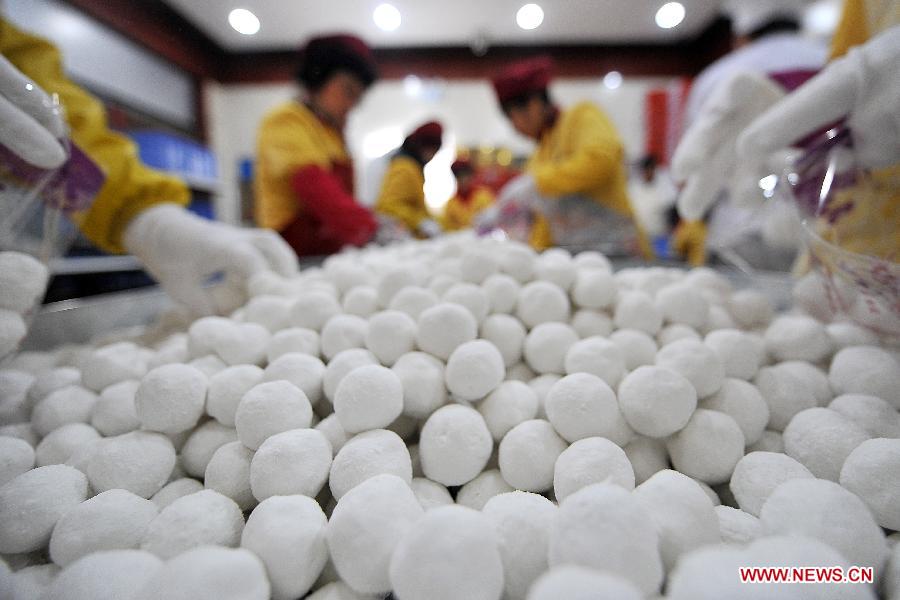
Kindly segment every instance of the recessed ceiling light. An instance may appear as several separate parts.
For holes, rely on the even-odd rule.
[[[240,8],[232,10],[229,14],[228,19],[229,24],[238,32],[245,35],[252,35],[257,33],[260,29],[260,22],[257,16],[247,9]]]
[[[401,15],[398,9],[392,5],[387,3],[383,3],[376,7],[373,13],[373,19],[377,27],[385,31],[394,31],[401,25]]]
[[[531,3],[521,7],[517,13],[516,20],[519,27],[525,30],[534,30],[542,24],[544,16],[544,11],[539,5]]]
[[[680,24],[685,19],[685,8],[680,2],[668,2],[660,7],[656,14],[655,19],[656,23],[660,28],[667,29],[673,28]]]
[[[621,73],[617,71],[611,71],[605,75],[603,79],[603,83],[606,88],[612,90],[618,89],[621,85],[623,81],[623,77]]]

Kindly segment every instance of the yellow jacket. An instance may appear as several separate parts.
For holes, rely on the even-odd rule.
[[[102,249],[112,252],[122,252],[122,233],[133,217],[151,205],[166,202],[184,205],[189,202],[189,191],[182,181],[149,168],[141,164],[136,144],[127,137],[109,130],[103,104],[69,80],[64,74],[59,50],[46,40],[23,32],[0,17],[0,51],[8,60],[49,94],[57,94],[64,109],[72,140],[101,168],[107,178],[90,208],[74,217],[86,237]]]
[[[482,186],[477,186],[471,192],[467,200],[457,194],[447,202],[441,221],[442,228],[446,231],[455,231],[471,227],[475,217],[484,210],[492,205],[495,199],[493,194],[489,188]]]
[[[399,154],[390,161],[382,182],[380,193],[375,205],[375,210],[379,213],[395,218],[403,224],[410,232],[416,232],[421,222],[430,218],[425,200],[424,187],[425,182],[423,168],[414,158],[404,154]]]
[[[861,45],[879,33],[900,24],[900,0],[845,0],[842,16],[832,39],[831,52],[832,59],[842,56],[853,46]]]
[[[672,249],[674,253],[684,258],[691,266],[696,267],[703,266],[706,262],[706,248],[707,226],[703,221],[681,221],[675,229],[672,238]]]
[[[551,198],[574,194],[586,195],[605,207],[635,219],[627,193],[627,176],[622,142],[612,122],[597,106],[589,102],[582,102],[560,113],[556,122],[542,137],[535,152],[525,168],[534,178],[538,191],[543,195]],[[531,244],[539,250],[552,246],[552,236],[547,222],[540,217],[531,230]],[[649,257],[653,255],[642,231],[638,228],[642,253]]]

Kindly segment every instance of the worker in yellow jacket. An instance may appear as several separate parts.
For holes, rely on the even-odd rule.
[[[627,193],[627,176],[622,142],[612,122],[597,106],[589,102],[582,102],[562,111],[552,101],[548,92],[553,66],[549,58],[541,57],[516,63],[503,70],[492,82],[502,110],[517,131],[537,142],[537,149],[528,162],[525,175],[510,183],[501,191],[500,204],[511,195],[523,199],[530,195],[542,199],[538,204],[542,206],[531,230],[530,242],[537,250],[556,245],[599,248],[611,253],[639,253],[648,258],[652,256],[649,243],[637,223]]]
[[[343,132],[348,116],[378,75],[371,50],[359,37],[347,34],[320,36],[309,40],[301,54],[301,63],[297,77],[303,91],[298,97],[278,105],[264,117],[257,136],[257,158],[254,185],[256,223],[279,232],[299,255],[322,255],[335,253],[347,245],[361,246],[369,242],[376,233],[377,223],[372,213],[355,199],[352,161],[345,142]]]
[[[400,148],[389,162],[375,206],[377,212],[400,223],[409,233],[420,238],[429,238],[440,234],[440,227],[430,214],[426,203],[424,189],[424,166],[430,162],[440,149],[442,142],[443,129],[440,123],[432,120],[421,125],[406,137]]]
[[[449,200],[445,206],[441,224],[445,231],[456,231],[472,227],[475,218],[494,203],[495,198],[493,193],[488,187],[475,182],[475,173],[472,163],[467,159],[458,159],[451,165],[451,169],[457,181],[457,193]]]
[[[170,295],[198,315],[232,309],[221,304],[221,298],[204,285],[211,275],[225,271],[228,282],[242,288],[242,282],[259,270],[272,269],[287,276],[297,270],[296,258],[274,232],[239,228],[198,218],[182,208],[189,202],[189,191],[181,180],[148,168],[140,162],[136,145],[128,138],[110,130],[102,103],[65,77],[60,53],[52,43],[23,31],[0,17],[0,123],[0,142],[28,163],[43,169],[65,168],[67,137],[99,167],[105,179],[90,207],[71,216],[87,238],[103,250],[115,253],[129,251],[137,257]],[[55,141],[58,145],[51,154],[44,154],[45,161],[33,161],[34,154]],[[50,110],[49,94],[59,97],[61,111]]]

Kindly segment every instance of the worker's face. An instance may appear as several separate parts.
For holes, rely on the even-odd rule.
[[[338,124],[343,128],[351,111],[360,101],[366,89],[365,85],[357,76],[345,71],[338,71],[313,94],[313,100],[317,107],[325,112]]]
[[[421,149],[421,157],[424,164],[428,164],[432,160],[439,150],[439,147],[430,146],[426,146]]]
[[[532,96],[526,102],[509,106],[506,113],[516,131],[527,137],[537,140],[543,130],[546,119],[546,105],[542,98]]]

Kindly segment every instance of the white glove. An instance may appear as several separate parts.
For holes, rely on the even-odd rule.
[[[428,238],[433,238],[439,236],[443,230],[438,223],[432,219],[425,219],[420,222],[417,227],[419,233]]]
[[[845,56],[833,62],[816,76],[750,124],[738,140],[739,156],[752,160],[776,150],[787,147],[809,134],[846,116],[854,144],[854,151],[859,165],[870,168],[889,166],[900,161],[900,26],[896,26],[859,47],[854,48]]]
[[[224,310],[212,289],[204,286],[212,275],[224,273],[227,280],[244,282],[260,271],[270,270],[287,277],[297,272],[297,259],[292,249],[273,231],[261,229],[245,229],[202,219],[173,204],[160,204],[152,207],[139,214],[128,226],[124,235],[124,246],[142,261],[147,270],[173,299],[183,304],[196,315],[207,315]]]
[[[523,205],[533,205],[535,200],[541,197],[535,182],[533,176],[529,174],[522,174],[512,179],[504,185],[497,199],[497,204],[501,206],[510,202],[516,202]]]
[[[4,57],[0,54],[0,142],[15,154],[27,162],[41,169],[55,169],[62,165],[67,158],[67,152],[61,140],[67,137],[66,128],[59,108],[42,89],[24,75]]]
[[[723,190],[729,190],[733,201],[741,207],[763,198],[759,185],[760,179],[768,174],[764,161],[738,162],[736,156],[736,140],[745,127],[785,95],[783,89],[775,82],[763,75],[752,73],[739,73],[718,88],[702,108],[702,113],[683,137],[673,156],[671,172],[675,179],[686,183],[677,201],[678,212],[682,218],[691,221],[701,219]]]

